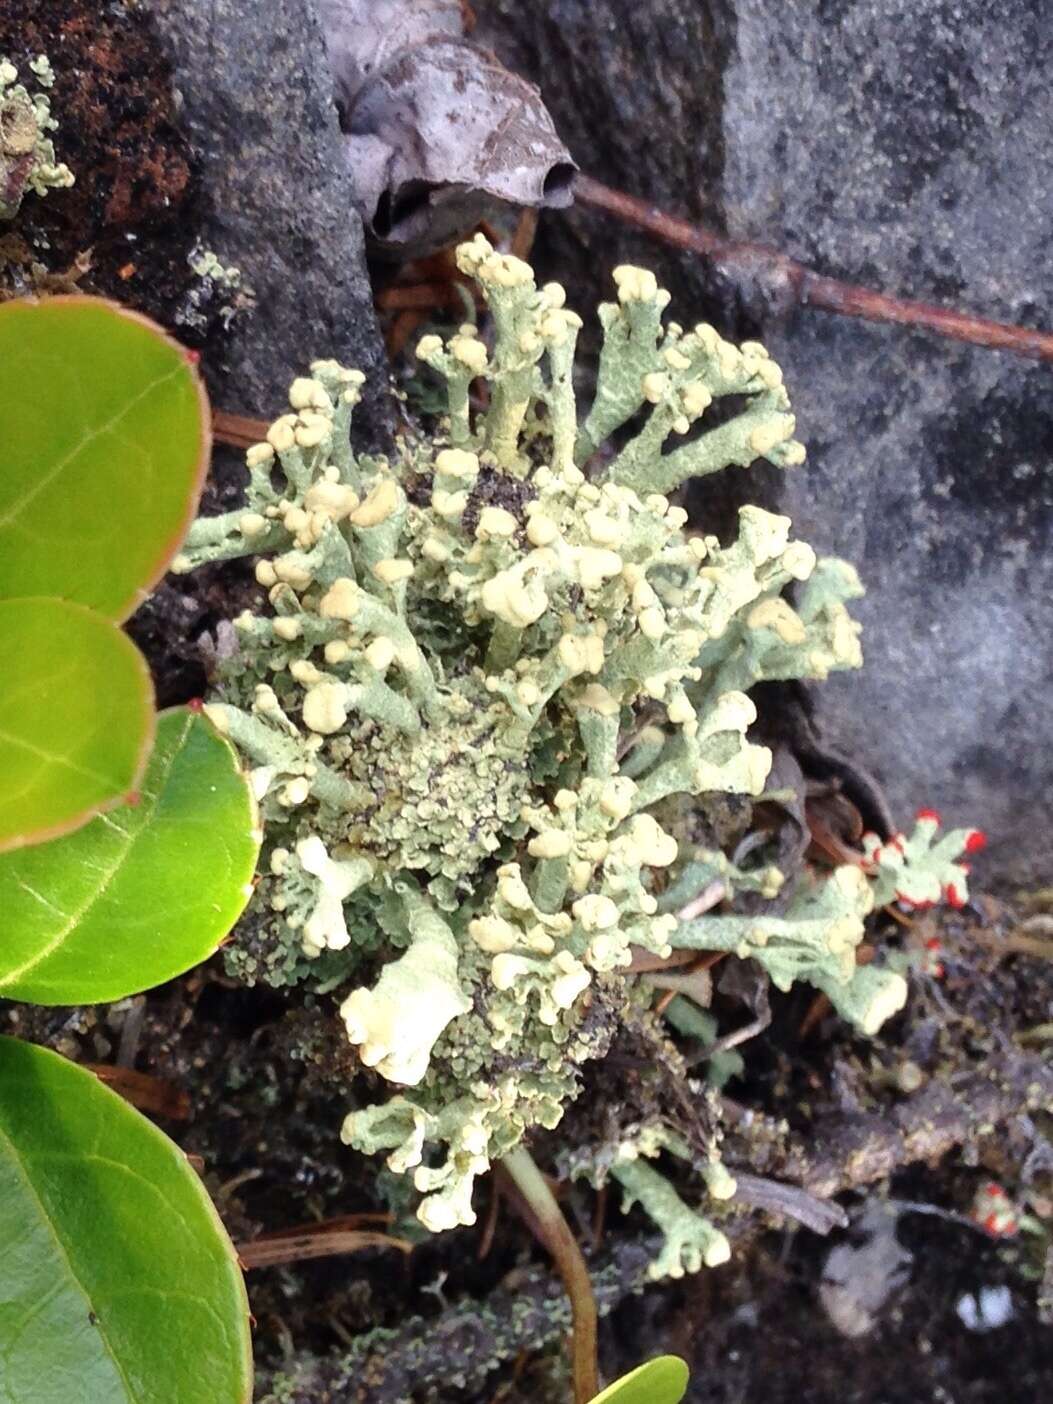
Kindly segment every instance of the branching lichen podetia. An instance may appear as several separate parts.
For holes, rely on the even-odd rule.
[[[530,268],[478,238],[458,250],[459,267],[478,281],[493,318],[492,348],[471,325],[420,341],[417,355],[446,381],[449,408],[440,440],[405,437],[392,459],[355,457],[348,430],[363,376],[324,360],[292,385],[288,412],[248,454],[248,507],[195,523],[176,568],[252,554],[272,611],[235,619],[237,645],[224,660],[208,714],[249,759],[268,834],[250,944],[231,956],[243,976],[345,989],[340,1013],[362,1060],[404,1091],[346,1117],[343,1139],[415,1179],[421,1221],[433,1230],[473,1221],[472,1182],[535,1126],[556,1126],[588,1060],[602,1057],[639,987],[624,973],[635,952],[728,951],[760,961],[780,989],[808,980],[860,1029],[871,1033],[905,1002],[903,975],[855,960],[873,885],[859,866],[801,882],[774,914],[679,917],[671,900],[714,860],[673,831],[685,795],[762,795],[772,755],[747,735],[757,713],[747,691],[759,680],[819,677],[861,664],[858,632],[845,603],[862,591],[853,568],[790,539],[789,519],[744,506],[732,543],[686,532],[687,514],[664,495],[686,480],[763,457],[786,468],[804,460],[779,369],[757,342],[732,347],[707,326],[662,325],[668,294],[642,269],[615,269],[617,300],[600,309],[604,340],[593,404],[579,423],[572,378],[579,321],[554,283],[537,290]],[[627,1146],[611,1172],[672,1234],[658,1271],[683,1271],[726,1256],[723,1235],[680,1203],[642,1158],[670,1149],[667,1137]],[[774,898],[785,879],[773,868],[736,873],[736,883]],[[711,1198],[728,1198],[735,1185],[714,1154],[705,1178]],[[706,417],[710,406],[733,395],[736,413]],[[471,387],[482,384],[486,408],[473,409]]]

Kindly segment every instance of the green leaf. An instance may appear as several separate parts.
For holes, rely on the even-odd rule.
[[[4,1264],[0,1303],[0,1399],[35,1404],[243,1404],[252,1392],[247,1296],[231,1244],[202,1185],[178,1147],[92,1075],[49,1050],[0,1037],[0,1258]]]
[[[592,1400],[590,1404],[678,1404],[684,1397],[689,1380],[688,1366],[677,1356],[662,1356],[645,1363],[609,1386]]]
[[[119,802],[139,781],[154,733],[153,688],[144,658],[114,622],[78,605],[47,598],[0,601],[0,851],[70,832],[104,808]]]
[[[207,462],[210,436],[207,401],[196,373],[182,349],[149,320],[101,299],[76,296],[0,303],[0,433],[4,456],[0,485],[0,599],[50,594],[82,603],[119,620],[129,614],[163,573],[192,519]]]
[[[233,749],[203,717],[183,708],[163,713],[138,804],[98,818],[75,833],[45,845],[0,855],[0,911],[4,912],[0,965],[0,995],[44,1004],[74,1004],[113,1000],[170,979],[208,957],[231,929],[249,898],[260,838],[255,804]]]

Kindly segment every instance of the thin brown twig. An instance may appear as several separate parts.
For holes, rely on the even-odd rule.
[[[725,1140],[725,1153],[733,1166],[737,1155],[750,1166],[744,1199],[779,1198],[772,1210],[798,1215],[820,1207],[785,1195],[788,1187],[799,1186],[815,1199],[828,1201],[835,1195],[887,1180],[896,1170],[914,1163],[936,1163],[962,1142],[981,1153],[985,1144],[997,1144],[997,1128],[1023,1113],[1033,1113],[1053,1102],[1053,1065],[1045,1053],[1023,1054],[1013,1049],[967,1071],[964,1082],[936,1076],[919,1091],[881,1112],[844,1111],[822,1119],[804,1135],[787,1138],[784,1124],[723,1097],[724,1120],[742,1129]],[[448,1381],[450,1359],[463,1363],[466,1388],[478,1390],[495,1365],[494,1340],[499,1340],[503,1359],[519,1348],[537,1354],[562,1334],[561,1285],[552,1282],[546,1265],[524,1269],[485,1298],[485,1313],[475,1301],[458,1302],[437,1319],[409,1318],[379,1341],[364,1336],[349,1374],[347,1359],[322,1354],[297,1365],[298,1398],[327,1399],[332,1404],[376,1404],[419,1395]],[[607,1249],[594,1265],[595,1296],[604,1316],[647,1284],[647,1272],[661,1244],[657,1238],[631,1239],[620,1233],[607,1235]],[[756,1214],[742,1214],[724,1222],[725,1231],[738,1251],[762,1228]],[[287,1380],[282,1371],[260,1366],[261,1392]],[[422,1339],[434,1343],[433,1350],[421,1350]],[[828,1219],[836,1226],[833,1206]]]
[[[511,242],[509,252],[514,256],[525,261],[529,260],[535,240],[539,216],[538,209],[529,207],[523,210],[517,222]]]
[[[908,929],[912,929],[915,925],[915,921],[900,911],[891,904],[889,904],[882,908],[882,914],[890,918],[900,925]]]
[[[833,1006],[828,996],[820,992],[814,996],[798,1028],[797,1035],[798,1039],[802,1040],[809,1037],[818,1024],[832,1012]]]
[[[265,1172],[261,1166],[254,1166],[242,1170],[222,1183],[216,1192],[215,1197],[217,1201],[221,1202],[227,1199],[243,1186],[249,1184],[262,1178]]]
[[[692,967],[701,970],[707,970],[711,969],[718,963],[725,959],[728,953],[725,951],[711,951],[702,955],[698,960],[697,967]]]
[[[698,958],[698,951],[674,951],[669,957],[663,957],[633,946],[631,962],[625,969],[625,973],[630,974],[648,973],[676,968],[682,966],[694,964]]]
[[[524,1349],[518,1352],[512,1367],[511,1376],[500,1383],[491,1400],[491,1404],[501,1404],[515,1392],[517,1385],[525,1370],[532,1353]]]
[[[408,308],[399,313],[386,335],[386,344],[389,360],[394,361],[402,352],[412,336],[427,320],[426,312],[420,309]]]
[[[609,1191],[609,1185],[605,1183],[599,1189],[596,1194],[591,1230],[592,1247],[594,1251],[598,1250],[602,1241],[606,1220]]]
[[[381,311],[423,310],[432,311],[441,308],[463,309],[464,303],[453,282],[424,282],[408,286],[394,285],[379,292],[375,298],[375,307]]]
[[[1053,942],[1019,931],[1000,936],[994,933],[981,931],[973,934],[972,939],[977,943],[994,950],[1003,955],[1016,954],[1024,954],[1040,959],[1053,960]]]
[[[665,1012],[674,999],[677,997],[678,991],[670,988],[665,990],[655,1005],[653,1011],[654,1015],[660,1018]]]
[[[812,806],[806,806],[806,819],[812,844],[837,864],[860,864],[866,856],[844,842],[815,811]]]
[[[487,1212],[477,1250],[477,1262],[485,1260],[492,1248],[498,1222],[500,1199],[500,1185],[496,1176],[491,1176],[489,1182],[490,1194]]]
[[[828,996],[820,992],[815,995],[798,1028],[797,1036],[800,1040],[808,1037],[823,1019],[833,1011],[833,1006]],[[867,965],[873,962],[875,955],[875,948],[867,942],[856,948],[856,965]]]
[[[328,1233],[346,1230],[358,1230],[370,1225],[390,1225],[394,1219],[393,1213],[380,1211],[368,1211],[332,1217],[305,1224],[300,1224],[268,1231],[266,1236],[268,1240],[311,1233]]]
[[[396,1248],[405,1254],[413,1252],[413,1245],[407,1241],[380,1232],[361,1230],[344,1230],[335,1232],[320,1232],[302,1231],[298,1235],[286,1232],[276,1235],[265,1235],[255,1240],[237,1244],[237,1253],[243,1269],[251,1269],[328,1256],[357,1252],[367,1248]]]
[[[923,328],[945,337],[1040,360],[1053,361],[1053,334],[979,317],[919,301],[904,299],[834,278],[822,276],[796,260],[765,244],[730,240],[703,225],[678,218],[645,201],[606,186],[588,176],[579,174],[574,181],[575,201],[610,214],[674,246],[763,276],[780,305],[810,307],[871,321]]]
[[[662,1016],[674,999],[680,994],[703,1009],[709,1007],[712,995],[712,981],[707,971],[716,963],[714,956],[718,957],[724,953],[702,953],[696,961],[682,971],[654,972],[646,979],[654,988],[666,991],[653,1008],[656,1016]]]
[[[919,301],[903,299],[817,273],[774,248],[760,243],[728,239],[702,224],[686,221],[642,200],[579,173],[574,186],[577,203],[609,213],[675,247],[764,274],[779,303],[810,307],[871,321],[920,327],[950,338],[1035,359],[1053,361],[1053,334],[979,317]],[[424,283],[409,287],[396,285],[377,294],[377,308],[404,311],[456,304],[454,284]],[[266,437],[268,422],[215,409],[212,428],[217,441],[245,449]],[[398,328],[398,352],[420,322],[417,318],[403,317]],[[528,224],[517,229],[517,238],[522,244],[533,233]]]
[[[234,447],[247,448],[265,439],[270,426],[268,421],[221,410],[213,409],[213,437],[218,441]]]
[[[688,1055],[684,1059],[685,1067],[692,1068],[720,1053],[728,1051],[753,1038],[766,1029],[771,1022],[770,1013],[758,1016],[745,1025],[725,1035],[711,1044]]]

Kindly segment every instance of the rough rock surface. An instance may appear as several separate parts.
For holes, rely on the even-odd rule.
[[[720,91],[729,41],[728,19],[720,5],[672,0],[539,0],[526,6],[518,0],[472,0],[477,23],[471,38],[492,46],[510,68],[537,83],[559,133],[584,172],[684,215],[719,220],[719,181],[724,162]],[[699,307],[709,282],[709,272],[696,261],[683,259],[634,230],[584,209],[542,215],[543,235],[534,257],[544,277],[556,277],[572,289],[579,311],[609,291],[609,269],[619,262],[644,261],[660,271],[678,307]]]
[[[330,74],[318,20],[310,0],[146,0],[171,55],[174,85],[182,101],[181,120],[197,151],[209,211],[200,239],[225,265],[236,265],[255,298],[253,309],[234,319],[221,363],[205,364],[211,392],[223,408],[270,417],[281,408],[289,381],[315,356],[333,356],[368,373],[373,393],[358,417],[375,431],[381,421],[382,347],[374,320],[360,227],[342,154]]]
[[[474,0],[484,37],[539,86],[573,155],[585,172],[685,215],[709,214],[733,235],[766,241],[834,276],[1032,326],[1053,323],[1052,27],[1044,0],[923,0],[810,0],[774,9],[763,0],[661,1],[645,8],[629,0]],[[814,694],[825,737],[875,771],[900,818],[921,802],[992,833],[987,878],[1031,881],[1053,877],[1053,850],[1043,818],[1053,778],[1053,550],[1053,375],[1049,367],[907,331],[801,310],[784,325],[759,328],[785,371],[811,461],[804,471],[767,484],[808,541],[856,560],[871,592],[860,605],[868,663],[861,674],[832,679]],[[694,305],[735,331],[715,284],[687,260],[633,235],[619,234],[613,252],[658,266],[678,301],[695,289]],[[557,257],[595,263],[599,217],[580,213],[558,233]]]

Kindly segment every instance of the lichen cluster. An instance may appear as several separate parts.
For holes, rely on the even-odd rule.
[[[603,1055],[639,986],[626,972],[636,952],[666,957],[676,947],[733,952],[760,960],[779,989],[805,979],[868,1032],[905,1001],[903,976],[854,959],[874,895],[862,868],[846,865],[783,894],[778,914],[680,916],[679,895],[715,860],[675,830],[686,797],[763,794],[772,754],[747,735],[757,715],[747,689],[762,679],[817,678],[861,662],[857,628],[844,604],[861,590],[853,568],[791,539],[789,519],[747,506],[731,543],[688,532],[687,514],[664,495],[686,480],[763,457],[784,467],[803,461],[780,371],[759,343],[731,346],[707,326],[662,325],[668,296],[643,269],[615,269],[617,300],[600,308],[604,337],[593,404],[580,423],[572,380],[578,321],[557,284],[536,288],[530,267],[477,239],[458,250],[459,267],[478,281],[491,313],[492,345],[469,323],[447,339],[425,336],[417,355],[445,381],[449,407],[438,438],[404,437],[391,459],[355,457],[348,428],[363,376],[324,360],[291,386],[290,409],[250,451],[247,508],[195,523],[176,568],[251,554],[270,609],[240,616],[207,713],[249,759],[268,837],[244,944],[231,957],[244,976],[342,989],[341,1015],[362,1062],[402,1089],[386,1102],[348,1115],[343,1139],[415,1180],[421,1221],[433,1230],[473,1221],[472,1182],[534,1126],[554,1127],[579,1088],[583,1064]],[[613,1173],[676,1234],[662,1271],[721,1259],[719,1232],[657,1188],[649,1165],[658,1143],[628,1146]],[[785,880],[772,868],[734,872],[736,883],[775,897]],[[734,1183],[716,1171],[710,1194],[725,1196]]]
[[[67,187],[73,184],[73,174],[66,165],[56,160],[54,145],[48,134],[57,129],[58,123],[52,118],[47,91],[30,92],[18,79],[17,68],[5,58],[0,58],[0,220],[11,220],[17,214],[26,193],[30,191],[42,196],[50,189]],[[40,55],[28,65],[41,89],[46,90],[52,86],[55,78],[46,55]]]

